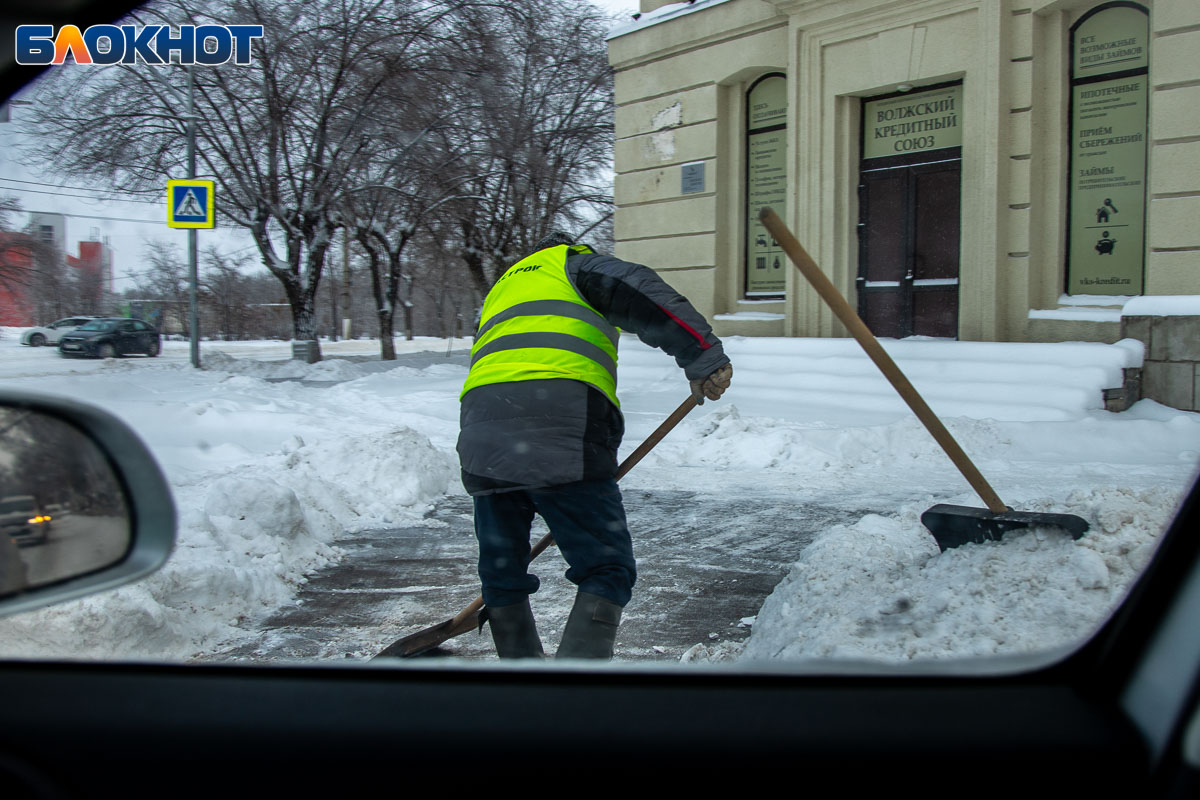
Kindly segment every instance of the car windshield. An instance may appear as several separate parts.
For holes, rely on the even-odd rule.
[[[36,510],[36,506],[32,497],[19,497],[17,498],[6,498],[0,501],[0,513],[23,512]]]
[[[1084,640],[1116,609],[1152,554],[1200,464],[1200,251],[1197,14],[1094,0],[1032,4],[693,2],[589,3],[578,0],[438,0],[385,4],[355,0],[157,0],[88,35],[27,27],[15,37],[23,64],[57,59],[6,106],[0,139],[0,382],[99,404],[132,426],[164,468],[179,512],[178,544],[164,569],[133,586],[0,621],[0,656],[205,662],[368,661],[404,637],[456,620],[434,657],[494,660],[506,615],[527,635],[526,596],[543,651],[552,656],[584,619],[608,624],[616,661],[660,664],[903,663],[1046,653]],[[72,309],[97,316],[67,336],[18,332]],[[20,466],[3,455],[0,429],[0,481],[65,455],[41,450]],[[525,569],[526,545],[552,532],[558,540]],[[614,488],[614,471],[644,442],[652,443]],[[102,501],[64,496],[72,514]]]

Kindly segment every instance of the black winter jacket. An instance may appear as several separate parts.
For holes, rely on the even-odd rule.
[[[553,379],[489,384],[472,389],[462,398],[458,446],[464,486],[471,495],[547,487],[584,480],[608,479],[615,476],[618,450],[625,429],[622,414],[599,390],[575,380]],[[729,361],[705,318],[651,269],[602,254],[571,254],[567,260],[567,272],[581,296],[613,325],[674,356],[689,380],[706,377]]]

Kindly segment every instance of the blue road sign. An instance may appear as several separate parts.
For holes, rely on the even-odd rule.
[[[169,180],[167,188],[168,225],[173,228],[215,228],[215,182],[210,180]]]

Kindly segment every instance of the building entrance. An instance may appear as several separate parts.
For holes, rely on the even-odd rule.
[[[959,303],[961,148],[957,111],[961,96],[961,83],[931,91],[875,99],[864,103],[864,144],[859,186],[859,267],[857,281],[859,313],[875,336],[902,337],[917,335],[957,339]]]

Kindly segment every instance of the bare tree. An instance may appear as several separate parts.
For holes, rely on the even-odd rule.
[[[345,203],[346,222],[366,256],[381,343],[381,356],[385,361],[396,358],[392,338],[397,307],[402,310],[405,335],[410,339],[414,336],[415,269],[405,267],[404,255],[423,223],[445,203],[462,199],[454,186],[438,179],[440,173],[454,163],[459,154],[436,147],[426,130],[402,146],[391,150],[384,149],[364,164],[360,177],[361,185],[348,190]],[[431,130],[443,124],[442,118],[433,118],[428,122]]]
[[[579,0],[558,0],[555,4],[516,0],[501,7],[470,8],[456,18],[461,40],[470,44],[472,61],[452,107],[457,110],[456,126],[449,131],[447,147],[470,153],[444,174],[468,199],[446,204],[442,230],[443,239],[458,242],[460,258],[479,290],[485,293],[500,271],[528,253],[537,241],[555,227],[568,227],[580,232],[611,214],[611,194],[607,185],[613,139],[611,75],[604,43],[605,19],[597,9]]]
[[[189,305],[190,283],[187,266],[176,244],[161,240],[148,240],[143,243],[143,258],[144,268],[131,274],[137,281],[136,299],[162,301],[171,309],[185,336],[191,338],[190,321],[187,314],[182,312]]]
[[[316,340],[314,307],[327,249],[342,221],[340,200],[346,180],[372,142],[363,129],[372,116],[391,113],[381,99],[398,75],[413,73],[427,53],[445,39],[442,22],[463,0],[425,0],[419,3],[396,3],[385,0],[329,0],[300,4],[277,0],[160,0],[134,12],[141,23],[262,24],[267,34],[257,45],[252,66],[227,65],[191,69],[198,125],[199,156],[204,174],[218,181],[217,204],[223,217],[253,233],[264,266],[280,281],[292,310],[295,339]],[[60,70],[41,94],[36,120],[48,146],[43,155],[66,172],[110,178],[125,191],[159,193],[163,176],[183,174],[188,88],[187,69],[114,66],[107,70]]]
[[[209,246],[203,253],[205,268],[202,281],[206,304],[210,309],[222,338],[228,341],[243,338],[247,332],[248,280],[243,273],[247,259],[239,257],[235,254],[224,254],[215,246]]]
[[[446,269],[445,264],[457,262],[456,254],[435,239],[425,239],[419,243],[414,261],[417,291],[425,299],[426,324],[430,333],[450,340],[473,332],[477,309],[481,306],[483,296],[477,289],[469,274],[464,269]]]
[[[127,65],[55,69],[38,91],[35,115],[43,159],[61,172],[101,179],[123,191],[159,196],[164,176],[184,175],[189,87],[194,87],[200,174],[216,180],[219,218],[250,230],[263,265],[279,283],[291,311],[293,339],[315,341],[317,294],[328,250],[338,229],[347,229],[373,266],[374,304],[385,358],[398,310],[408,335],[414,330],[415,279],[439,281],[438,270],[405,267],[405,250],[418,235],[455,249],[458,263],[442,262],[442,270],[466,269],[478,292],[485,292],[498,271],[522,255],[549,229],[565,225],[577,230],[607,215],[611,202],[605,180],[612,147],[610,70],[607,65],[602,16],[584,0],[423,0],[403,3],[386,0],[156,0],[135,12],[139,23],[262,24],[267,35],[255,43],[253,64],[198,67]]]
[[[5,236],[0,251],[0,288],[4,289],[15,296],[23,296],[29,285],[33,264],[32,241],[26,241],[27,237],[13,236]],[[21,211],[20,201],[12,196],[0,196],[0,232],[12,234],[12,215]]]

